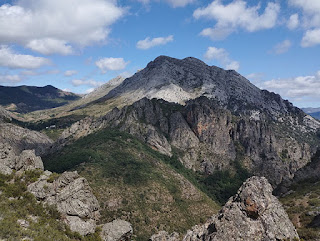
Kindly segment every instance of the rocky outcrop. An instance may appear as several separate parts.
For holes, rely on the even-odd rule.
[[[267,240],[271,241],[284,240],[293,240],[299,237],[294,227],[285,211],[279,201],[272,194],[272,188],[265,177],[253,177],[248,179],[241,187],[235,196],[231,197],[218,214],[210,219],[203,225],[198,225],[189,230],[182,241],[212,241],[253,240]],[[165,235],[158,235],[152,237],[160,237],[165,241],[171,240],[167,234]]]
[[[282,181],[274,191],[275,195],[282,196],[290,192],[291,186],[298,184],[304,181],[310,181],[315,183],[319,181],[320,179],[320,150],[318,150],[314,155],[312,158],[310,163],[309,163],[305,166],[297,171],[292,179],[286,178]]]
[[[9,144],[0,142],[0,173],[7,175],[11,174],[13,170],[20,171],[32,170],[37,169],[44,170],[43,163],[41,159],[41,157],[37,156],[36,155],[34,150],[25,150],[20,153],[20,155],[16,155],[12,148]]]
[[[150,241],[180,241],[179,234],[175,232],[171,234],[169,234],[165,231],[160,231],[159,233],[152,236],[149,240]]]
[[[10,121],[12,120],[12,116],[11,113],[2,107],[0,105],[0,122],[7,121],[9,120]]]
[[[16,155],[18,155],[24,150],[35,150],[36,155],[41,155],[45,153],[49,149],[53,142],[49,137],[42,133],[17,126],[12,124],[6,123],[0,123],[0,142],[9,144]]]
[[[52,182],[49,181],[52,174],[51,172],[45,171],[38,181],[29,185],[27,190],[36,196],[37,199],[42,201],[47,204],[55,206],[61,215],[66,224],[68,224],[71,230],[79,233],[82,235],[95,232],[96,222],[99,218],[99,204],[90,187],[86,179],[81,177],[75,172],[65,172],[58,178]]]
[[[196,227],[185,236],[184,241],[191,240],[211,240],[276,240],[282,240],[298,238],[298,235],[288,216],[280,203],[272,194],[272,188],[265,177],[251,177],[244,183],[235,196],[231,197],[216,217],[215,217],[201,228]]]
[[[119,219],[117,219],[112,222],[105,224],[102,226],[102,230],[100,235],[102,240],[105,241],[130,241],[133,233],[133,229],[130,223]]]

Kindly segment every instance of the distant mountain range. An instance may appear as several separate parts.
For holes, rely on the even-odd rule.
[[[50,85],[45,86],[43,87],[27,86],[22,86],[14,87],[0,86],[0,105],[4,106],[8,110],[9,110],[21,113],[25,113],[33,111],[53,108],[64,105],[81,98],[80,96],[72,93],[63,91]]]
[[[319,120],[320,120],[320,107],[318,108],[302,108],[303,111],[313,117]]]

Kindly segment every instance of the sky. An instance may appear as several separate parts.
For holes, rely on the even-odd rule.
[[[118,75],[126,77],[130,76],[161,54],[180,59],[191,56],[201,59],[207,64],[235,70],[259,87],[279,94],[299,107],[320,107],[320,0],[207,0],[44,0],[0,0],[0,85],[10,86],[27,85],[41,86],[52,85],[61,89],[78,93],[88,93]]]

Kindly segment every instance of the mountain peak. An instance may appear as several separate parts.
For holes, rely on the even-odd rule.
[[[201,60],[193,57],[189,57],[182,59],[178,59],[162,55],[149,63],[147,67],[126,80],[107,94],[102,100],[120,97],[127,100],[126,104],[130,104],[144,97],[163,99],[170,102],[184,104],[189,100],[202,96],[219,101],[221,105],[236,112],[249,109],[269,110],[270,114],[287,112],[290,107],[281,97],[276,98],[271,94],[261,90],[234,70],[227,70],[214,66],[209,66]]]

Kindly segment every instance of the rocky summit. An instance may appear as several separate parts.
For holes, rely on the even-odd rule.
[[[112,99],[117,97],[126,98],[129,104],[145,97],[150,99],[157,98],[172,102],[183,104],[187,101],[202,96],[218,100],[220,104],[234,111],[242,111],[252,109],[259,109],[275,114],[285,113],[293,110],[298,111],[287,101],[283,100],[280,96],[258,88],[234,70],[226,70],[213,66],[209,66],[200,60],[195,58],[189,57],[181,60],[165,56],[160,56],[150,63],[142,70],[137,73],[133,76],[125,80],[118,86],[112,90],[104,97],[100,100]]]

